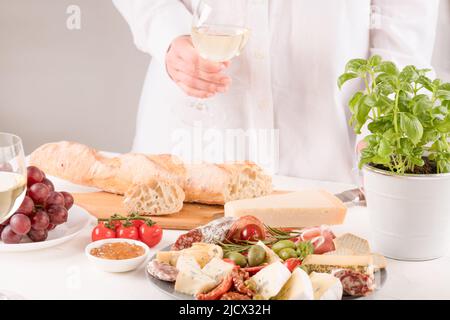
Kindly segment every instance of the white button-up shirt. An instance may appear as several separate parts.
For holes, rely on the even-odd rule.
[[[429,67],[433,48],[439,0],[218,0],[213,2],[213,9],[224,15],[245,14],[251,37],[242,54],[235,58],[227,72],[233,81],[229,91],[207,100],[208,112],[191,108],[194,99],[186,96],[168,76],[165,66],[165,55],[172,41],[178,36],[190,34],[192,23],[191,0],[112,0],[130,25],[137,47],[151,55],[152,59],[144,86],[138,115],[136,133],[133,150],[137,152],[178,154],[187,160],[200,159],[218,162],[248,158],[279,174],[308,178],[346,182],[354,182],[355,154],[355,136],[348,124],[349,114],[347,104],[348,96],[361,84],[354,81],[340,92],[335,82],[349,59],[378,54],[403,66],[409,64]]]

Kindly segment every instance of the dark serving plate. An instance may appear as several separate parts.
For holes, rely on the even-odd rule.
[[[146,277],[152,284],[154,286],[162,292],[166,294],[174,299],[179,300],[195,300],[194,296],[184,294],[174,291],[174,283],[160,280],[153,277],[147,272],[147,268],[145,268]],[[383,287],[387,279],[387,272],[385,268],[375,273],[375,278],[376,288],[375,292],[370,295],[366,297],[354,297],[344,296],[342,300],[348,300],[361,299],[359,300],[368,299],[372,299],[378,290],[379,290]],[[171,245],[169,245],[160,251],[170,251]],[[156,258],[156,254],[151,257],[150,261]]]

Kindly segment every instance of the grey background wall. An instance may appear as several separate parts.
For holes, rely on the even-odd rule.
[[[150,57],[135,49],[128,27],[110,0],[0,0],[0,131],[13,132],[23,137],[27,153],[44,142],[66,139],[82,142],[104,150],[124,152],[131,148],[134,131],[135,118],[142,84]],[[441,0],[441,12],[433,64],[440,77],[450,81],[450,0]],[[66,28],[66,9],[71,3],[81,7],[81,30],[71,31]]]

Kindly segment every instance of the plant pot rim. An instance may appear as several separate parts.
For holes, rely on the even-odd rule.
[[[402,175],[385,170],[373,167],[373,166],[368,165],[364,165],[363,169],[367,170],[368,171],[386,176],[388,176],[401,179],[419,179],[423,180],[438,179],[449,178],[450,180],[450,173],[430,174],[402,174]]]

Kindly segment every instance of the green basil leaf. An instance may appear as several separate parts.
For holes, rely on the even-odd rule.
[[[358,91],[350,98],[349,103],[350,112],[355,113],[356,107],[360,101],[361,99],[364,95],[364,93],[360,91]]]
[[[337,82],[339,89],[341,89],[343,84],[349,80],[359,77],[358,76],[356,73],[344,73],[339,77]]]
[[[393,62],[387,61],[382,61],[376,68],[375,66],[375,71],[378,72],[382,73],[386,73],[390,75],[396,76],[400,73],[399,72],[396,66]]]
[[[405,113],[400,113],[400,127],[404,134],[415,144],[419,143],[423,135],[423,127],[418,118],[415,116],[411,114]]]
[[[450,90],[442,89],[438,89],[436,92],[436,97],[440,99],[441,100],[450,100]]]
[[[438,131],[442,133],[450,133],[450,115],[448,115],[444,120],[440,121],[437,122],[436,126],[435,126]]]
[[[373,67],[377,66],[381,63],[382,59],[381,56],[377,55],[374,55],[370,57],[368,61],[368,64]]]
[[[389,157],[392,153],[393,153],[394,149],[393,147],[387,139],[381,139],[379,145],[377,155],[383,158]]]
[[[359,72],[361,67],[367,65],[367,60],[363,59],[352,59],[346,64],[345,68],[345,72],[348,73],[357,73]]]
[[[365,124],[368,119],[369,111],[370,113],[372,103],[374,103],[372,98],[369,96],[363,96],[365,97],[361,98],[359,104],[357,105],[356,112],[356,118],[358,122],[361,127]]]
[[[419,78],[417,82],[421,84],[428,90],[432,92],[434,91],[434,88],[432,82],[428,77],[424,76],[419,76]]]
[[[404,67],[402,71],[400,72],[399,76],[399,80],[401,81],[412,82],[417,80],[419,76],[419,75],[415,66],[411,65],[407,65],[409,66]]]

